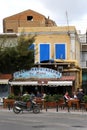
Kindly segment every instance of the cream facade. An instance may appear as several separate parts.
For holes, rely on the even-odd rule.
[[[37,27],[23,28],[18,28],[18,32],[21,33],[23,31],[27,34],[31,34],[36,35],[35,45],[36,45],[38,51],[39,53],[39,44],[42,43],[49,43],[51,47],[50,48],[51,53],[50,54],[50,58],[53,59],[51,58],[55,59],[54,44],[56,43],[60,43],[60,44],[64,43],[66,47],[66,56],[65,60],[77,60],[75,61],[77,65],[78,63],[80,67],[80,45],[79,41],[78,36],[76,33],[76,31],[75,27],[69,27],[69,32],[68,29],[67,25],[66,27],[65,27],[43,27],[45,28],[41,27]],[[39,56],[38,54],[35,60],[35,62],[39,62]],[[62,57],[59,58],[62,59]]]
[[[19,27],[18,30],[19,35],[23,30],[27,36],[27,34],[36,35],[36,39],[34,44],[36,52],[35,59],[35,65],[42,66],[44,65],[44,62],[41,62],[41,58],[40,56],[41,54],[40,49],[41,44],[45,44],[49,45],[49,56],[48,61],[53,60],[55,64],[56,67],[57,65],[57,68],[63,68],[62,71],[63,76],[75,76],[75,81],[73,83],[73,90],[77,90],[76,89],[81,87],[82,81],[82,72],[80,66],[80,45],[78,36],[76,30],[74,26],[69,26],[71,27],[64,26],[66,27],[27,27],[23,28]],[[59,51],[54,49],[56,49],[56,44],[60,44],[60,46],[63,45],[64,49],[64,53],[62,50],[61,46]],[[45,50],[42,56],[43,57],[47,56]],[[62,52],[59,57],[57,57],[57,53],[61,52],[60,51]],[[61,54],[63,53],[64,55]]]

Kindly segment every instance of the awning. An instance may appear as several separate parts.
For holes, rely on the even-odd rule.
[[[13,81],[8,83],[11,85],[25,85],[23,86],[28,85],[37,85],[39,83],[36,81]]]
[[[8,84],[8,81],[10,80],[6,79],[0,79],[0,84]]]
[[[74,81],[49,81],[46,83],[38,83],[38,81],[13,81],[8,83],[12,86],[13,84],[14,86],[17,85],[23,85],[23,86],[27,85],[31,86],[29,85],[34,86],[36,85],[41,86],[52,86],[50,87],[55,86],[72,86],[73,82]]]
[[[73,82],[71,81],[48,81],[48,85],[51,86],[72,86]]]

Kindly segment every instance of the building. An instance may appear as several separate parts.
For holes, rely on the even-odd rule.
[[[26,72],[19,72],[14,74],[18,77],[14,77],[13,81],[9,83],[12,85],[10,86],[21,86],[23,87],[22,90],[26,88],[26,86],[31,86],[31,87],[39,89],[41,92],[41,89],[49,92],[50,93],[57,91],[55,92],[64,93],[67,89],[69,92],[76,91],[78,87],[79,88],[80,88],[82,83],[82,76],[81,78],[82,71],[80,65],[80,45],[77,33],[75,27],[70,26],[68,32],[68,27],[29,27],[21,28],[23,27],[18,28],[19,35],[22,31],[22,28],[27,36],[27,34],[36,35],[36,39],[33,47],[39,53],[35,53],[35,66],[38,69],[34,68],[34,70],[38,73],[43,75],[43,73],[45,74],[44,77],[42,76],[35,77],[35,75],[32,76],[35,78],[30,77],[30,75],[28,75],[29,77],[24,76],[24,73]],[[46,69],[47,68],[51,70],[47,70],[52,72],[53,70],[58,72],[61,73],[62,76],[58,78],[52,77],[50,76],[51,74],[47,77],[46,72],[44,69]]]
[[[81,61],[82,75],[82,88],[83,88],[85,93],[87,94],[87,32],[84,34],[79,34],[80,41],[81,47]]]
[[[0,34],[0,46],[1,48],[6,47],[10,47],[8,46],[12,47],[17,45],[17,37],[18,37],[16,33],[4,33]]]
[[[7,97],[9,94],[11,90],[10,91],[9,80],[12,79],[12,75],[10,74],[0,74],[0,97],[3,98]]]
[[[26,11],[16,14],[12,16],[10,16],[8,17],[3,19],[3,32],[6,33],[18,33],[18,27],[48,27],[57,26],[55,22],[48,17],[47,19],[44,15],[43,15],[32,10],[26,10]]]
[[[64,94],[67,89],[70,93],[77,90],[77,88],[81,88],[82,86],[82,70],[80,64],[80,45],[78,35],[76,30],[74,26],[68,26],[60,27],[56,26],[55,22],[38,13],[31,10],[29,10],[9,17],[4,19],[3,22],[4,32],[17,32],[17,36],[19,36],[23,31],[26,36],[29,34],[31,35],[35,35],[36,37],[35,43],[33,45],[33,49],[37,51],[37,54],[35,51],[35,68],[31,68],[33,69],[26,72],[22,70],[20,72],[16,73],[16,71],[13,75],[13,78],[9,83],[11,87],[11,91],[14,92],[17,88],[22,93],[26,90],[31,91],[35,91],[39,90],[40,91],[44,91],[48,93],[60,93]],[[32,77],[30,77],[30,71],[32,72]],[[27,78],[26,76],[27,73]]]

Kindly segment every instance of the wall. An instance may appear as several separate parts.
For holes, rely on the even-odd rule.
[[[3,32],[5,33],[9,32],[13,33],[11,32],[16,32],[17,34],[18,30],[18,27],[39,27],[52,26],[56,26],[56,23],[50,19],[48,18],[50,17],[47,18],[43,15],[32,10],[28,10],[24,11],[20,13],[13,15],[3,19]]]

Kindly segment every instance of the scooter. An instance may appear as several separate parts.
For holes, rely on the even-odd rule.
[[[24,101],[15,101],[13,107],[13,112],[17,114],[19,114],[21,111],[23,114],[23,111],[31,111],[36,114],[39,113],[40,113],[40,108],[38,104],[36,104],[36,102],[32,100],[33,101],[22,102]],[[27,106],[28,102],[30,102],[30,103],[29,107],[28,104]]]

